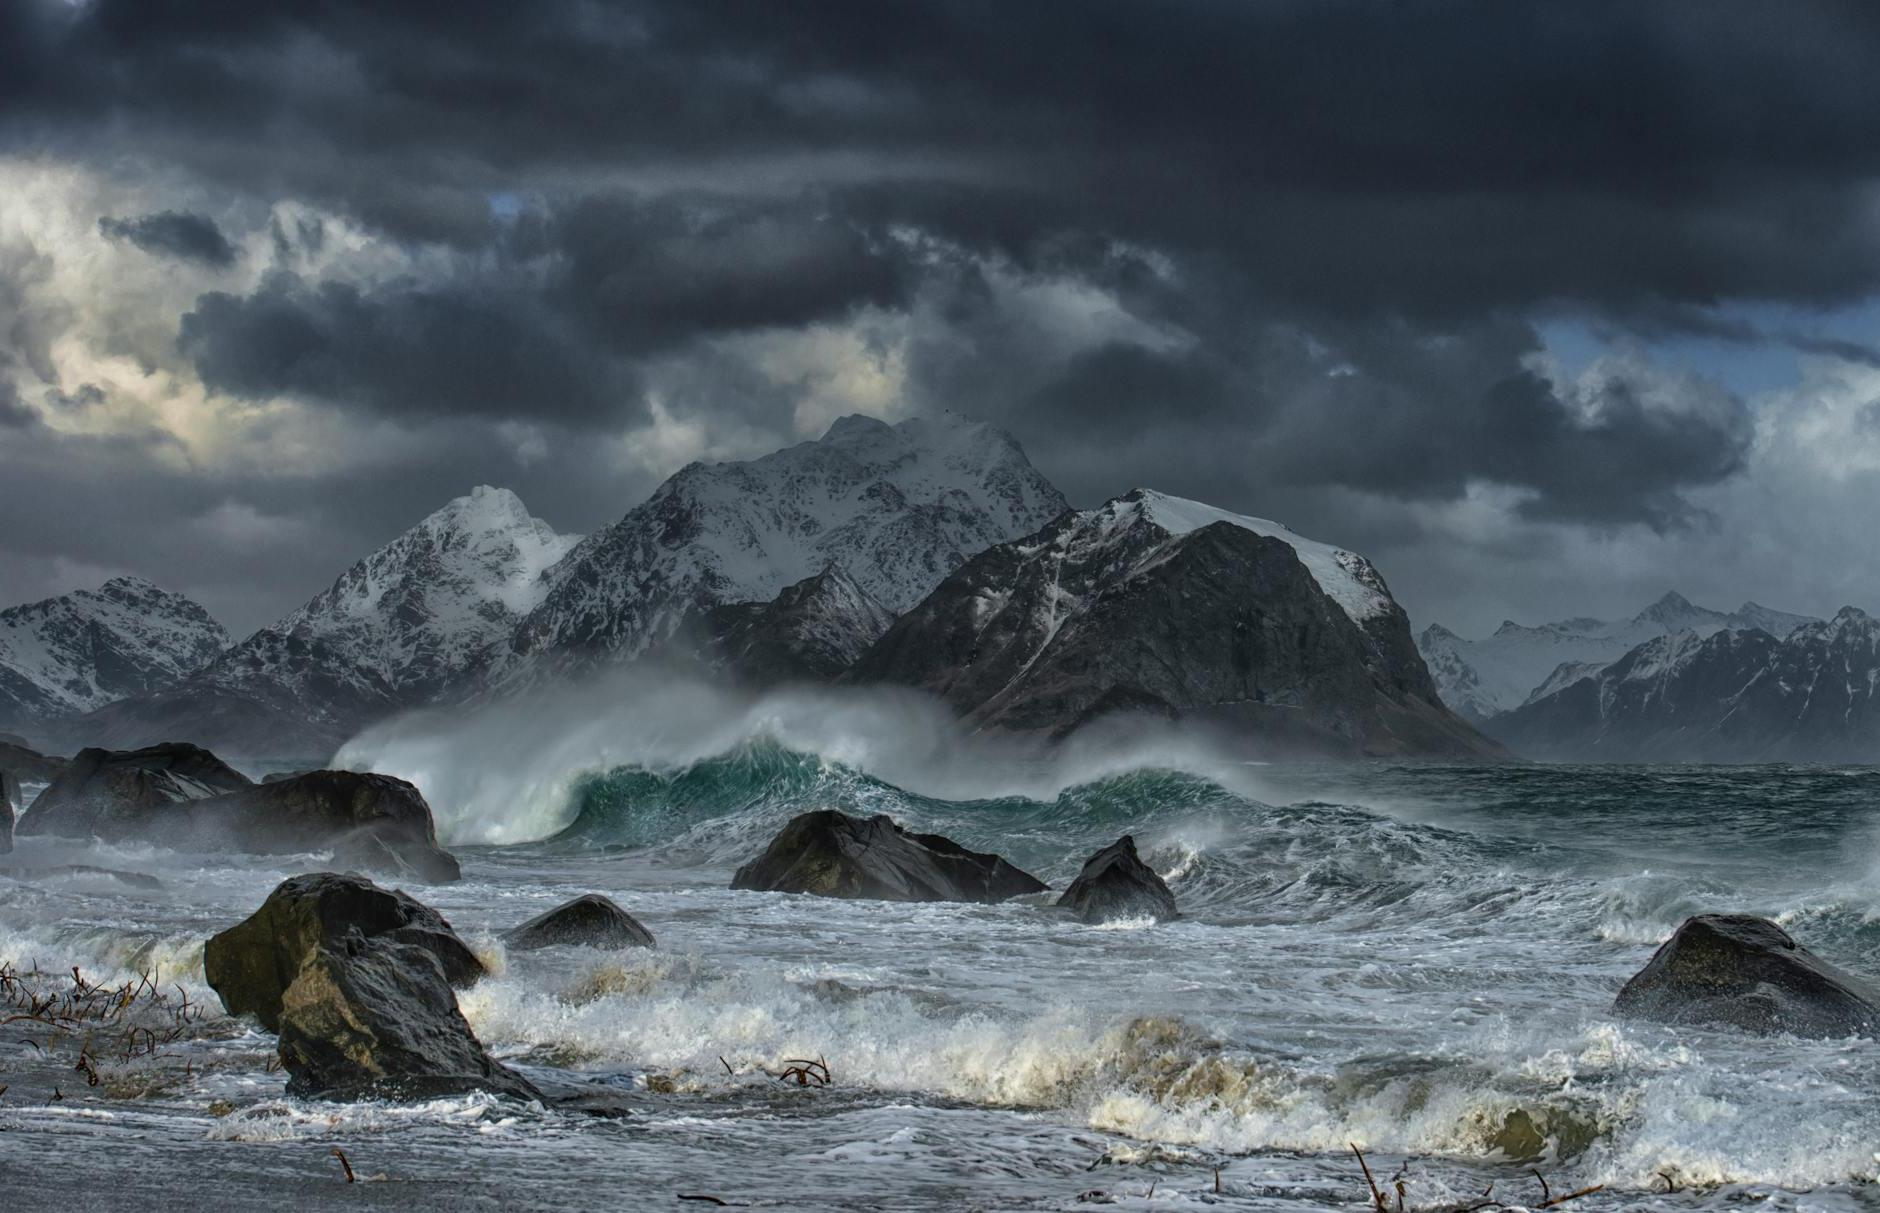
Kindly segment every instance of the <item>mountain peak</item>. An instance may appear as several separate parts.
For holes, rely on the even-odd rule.
[[[884,421],[871,415],[857,413],[844,416],[835,420],[819,441],[828,444],[836,444],[861,440],[874,440],[893,432],[895,427]]]
[[[1069,508],[1061,494],[1033,467],[1012,437],[990,425],[951,414],[913,417],[893,425],[859,413],[837,420],[821,440],[800,443],[753,460],[689,465],[613,525],[592,536],[547,575],[547,595],[517,635],[517,653],[529,657],[553,651],[576,664],[634,656],[660,640],[692,613],[738,603],[764,602],[836,562],[843,578],[892,611],[906,610],[973,554],[1036,530]]]
[[[95,590],[84,590],[0,611],[0,726],[12,726],[95,709],[126,696],[167,689],[215,657],[230,643],[226,631],[201,605],[139,576],[114,577]]]

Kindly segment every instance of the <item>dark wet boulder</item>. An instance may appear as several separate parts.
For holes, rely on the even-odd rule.
[[[480,1090],[527,1100],[542,1097],[529,1081],[489,1056],[463,1017],[437,957],[423,947],[386,938],[370,940],[352,929],[333,946],[316,947],[282,995],[278,1053],[289,1076],[289,1094],[340,1099],[423,1099]]]
[[[352,930],[368,941],[382,938],[421,948],[435,956],[450,985],[468,986],[487,974],[484,966],[441,916],[403,892],[383,889],[362,876],[327,872],[292,877],[278,886],[251,917],[209,939],[204,952],[204,974],[231,1014],[253,1014],[269,1029],[278,1031],[282,996],[315,949],[333,947]]]
[[[185,743],[165,743],[129,752],[86,748],[40,793],[19,823],[19,834],[102,839],[106,841],[164,838],[180,806],[252,786],[251,781],[207,750]]]
[[[864,819],[829,809],[801,814],[786,825],[761,856],[740,868],[733,878],[732,889],[805,893],[831,897],[917,902],[948,901],[991,903],[1020,895],[1047,891],[1046,885],[996,855],[973,852],[942,836],[910,833],[883,814]]]
[[[512,951],[524,951],[559,945],[617,949],[633,947],[655,948],[655,939],[645,927],[611,900],[601,895],[589,894],[573,900],[525,922],[505,934],[505,943]]]
[[[208,980],[232,1014],[251,1013],[279,1034],[279,1052],[292,1094],[336,1098],[425,1098],[481,1089],[526,1099],[539,1097],[530,1082],[489,1057],[461,1014],[451,989],[482,976],[482,966],[439,915],[402,893],[383,889],[357,876],[322,873],[289,879],[276,889],[252,917],[209,940],[203,959]]]
[[[1125,835],[1090,858],[1056,904],[1073,912],[1085,923],[1096,924],[1126,919],[1149,918],[1162,922],[1180,917],[1174,897],[1161,877],[1139,859],[1133,836]]]
[[[1829,1038],[1874,1032],[1880,1025],[1880,989],[1814,956],[1778,926],[1765,919],[1744,915],[1700,915],[1687,920],[1620,992],[1614,1006],[1619,1013],[1674,1024],[1734,1027],[1757,1033]]]
[[[316,771],[257,785],[196,746],[166,745],[129,753],[87,750],[35,801],[19,832],[117,840],[136,838],[175,847],[267,854],[333,850],[335,865],[434,883],[452,882],[461,876],[456,860],[438,845],[431,809],[414,785],[387,775],[346,771]]]
[[[236,849],[263,854],[334,849],[334,865],[439,884],[454,881],[461,875],[456,859],[438,845],[432,811],[415,785],[383,774],[325,770],[252,786],[190,808],[195,833],[204,844],[226,843]]]
[[[0,735],[0,769],[10,771],[23,783],[50,783],[70,765],[70,760],[60,757],[44,755],[29,747],[22,740],[10,735]]]

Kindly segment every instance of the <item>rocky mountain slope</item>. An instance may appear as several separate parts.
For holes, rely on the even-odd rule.
[[[1480,722],[1559,688],[1561,681],[1588,675],[1648,640],[1689,630],[1705,636],[1727,629],[1761,629],[1778,638],[1814,620],[1747,602],[1735,612],[1724,613],[1697,606],[1673,591],[1628,620],[1611,621],[1580,617],[1529,627],[1506,620],[1492,636],[1472,642],[1437,624],[1424,629],[1417,642],[1445,703],[1469,719]]]
[[[763,686],[791,682],[827,682],[847,671],[891,626],[896,615],[876,600],[834,563],[820,573],[786,588],[771,602],[730,604],[709,609],[703,620],[704,637],[698,645],[709,667],[751,685]]]
[[[1501,751],[1443,706],[1410,634],[1407,620],[1375,569],[1361,556],[1303,538],[1279,525],[1139,489],[1097,509],[1065,515],[1023,539],[995,546],[966,564],[899,620],[847,675],[851,682],[907,685],[938,694],[975,726],[1063,735],[1116,711],[1144,711],[1216,725],[1260,752],[1269,754],[1487,756]]]
[[[500,683],[636,656],[671,637],[685,620],[725,604],[771,601],[788,586],[836,564],[868,596],[892,612],[905,611],[973,554],[1036,529],[1068,508],[1061,494],[1032,466],[1012,436],[992,426],[952,417],[914,419],[895,425],[855,415],[836,422],[825,436],[749,462],[689,465],[664,483],[649,500],[583,542],[545,574],[543,597],[516,634],[513,657],[497,679]]]
[[[481,487],[452,501],[343,573],[332,586],[286,617],[228,649],[179,687],[116,704],[67,727],[87,743],[124,747],[177,735],[242,754],[310,754],[336,745],[362,724],[397,710],[444,701],[473,682],[541,598],[541,575],[577,542],[530,515],[516,495],[504,489]]]
[[[175,685],[221,652],[230,641],[226,630],[199,604],[137,577],[118,577],[95,590],[85,590],[0,611],[0,727],[33,731],[50,719],[96,709],[119,699]]]
[[[1874,695],[1880,683],[1880,622],[1849,606],[1830,620],[1808,622],[1779,638],[1761,629],[1680,632],[1647,640],[1591,676],[1574,681],[1490,721],[1485,728],[1517,751],[1531,757],[1576,761],[1869,762],[1880,760],[1880,709]]]

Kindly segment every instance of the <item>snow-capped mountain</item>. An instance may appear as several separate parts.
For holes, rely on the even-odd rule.
[[[226,630],[199,604],[138,577],[118,577],[100,587],[0,611],[0,726],[30,728],[57,717],[88,711],[122,698],[174,685],[217,655],[230,642]]]
[[[742,681],[753,685],[832,680],[850,668],[891,626],[896,615],[873,598],[837,565],[832,564],[822,572],[786,588],[769,603],[740,603],[716,607],[706,613],[704,651],[710,665]]]
[[[1801,761],[1880,762],[1880,622],[1850,606],[1829,620],[1808,622],[1779,638],[1762,629],[1689,630],[1643,642],[1592,676],[1574,681],[1488,723],[1489,731],[1526,756],[1589,761]]]
[[[349,703],[364,708],[422,703],[461,683],[542,599],[542,574],[579,542],[531,516],[520,499],[507,489],[484,486],[453,500],[383,547],[352,566],[328,589],[274,625],[247,638],[202,672],[201,682],[241,690],[257,682],[315,698],[342,712]]]
[[[1282,526],[1147,490],[1137,490],[1095,509],[1065,515],[1023,539],[994,547],[969,562],[899,620],[847,676],[854,683],[911,685],[939,695],[976,726],[1063,735],[1112,712],[1130,710],[1188,718],[1226,729],[1255,747],[1273,753],[1496,755],[1500,750],[1443,706],[1412,640],[1406,618],[1375,569],[1362,556],[1299,536]]]
[[[91,739],[124,747],[174,735],[241,754],[301,754],[330,747],[373,718],[450,697],[471,684],[542,596],[541,574],[577,543],[532,516],[513,492],[485,486],[452,501],[346,571],[328,588],[293,613],[228,649],[181,686],[113,706],[73,726]]]
[[[499,682],[525,677],[532,671],[630,658],[669,638],[685,620],[723,604],[771,601],[786,587],[835,564],[870,597],[895,613],[909,608],[971,555],[1036,529],[1068,508],[1061,494],[1032,466],[1015,440],[1001,429],[955,417],[917,418],[896,425],[852,415],[835,423],[824,437],[746,462],[689,465],[665,482],[648,501],[584,541],[544,575],[545,595],[516,634],[514,659]]]
[[[1725,629],[1759,629],[1779,638],[1814,619],[1748,603],[1728,614],[1694,605],[1673,591],[1628,620],[1610,621],[1581,617],[1530,627],[1507,621],[1490,637],[1472,642],[1439,625],[1430,625],[1417,640],[1446,704],[1477,723],[1521,705],[1577,675],[1584,677],[1652,638],[1688,630],[1706,636]]]

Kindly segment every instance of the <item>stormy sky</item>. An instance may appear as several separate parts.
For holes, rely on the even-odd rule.
[[[200,598],[239,632],[268,622],[443,501],[482,481],[510,486],[557,528],[585,532],[618,516],[689,459],[760,455],[856,410],[891,419],[947,408],[1002,423],[1079,505],[1143,484],[1270,517],[1372,556],[1415,618],[1482,632],[1502,619],[1630,612],[1670,587],[1725,609],[1747,598],[1809,613],[1880,602],[1880,139],[1880,7],[1862,0],[1094,0],[1003,2],[348,0],[0,0],[0,601],[25,601],[133,571]]]

